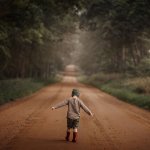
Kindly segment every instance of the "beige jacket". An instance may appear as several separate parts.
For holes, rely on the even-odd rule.
[[[59,103],[54,106],[55,109],[62,107],[66,105],[68,105],[67,119],[68,118],[72,119],[76,119],[80,118],[80,108],[82,108],[87,114],[91,115],[92,113],[89,109],[82,101],[83,100],[80,100],[77,96],[73,96],[75,97],[72,97],[64,101]]]

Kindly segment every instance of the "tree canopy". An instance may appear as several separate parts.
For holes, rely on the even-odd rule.
[[[79,24],[80,30],[80,41],[83,45],[77,62],[86,73],[91,73],[102,70],[109,71],[118,71],[123,72],[137,68],[143,64],[144,66],[148,66],[149,60],[150,39],[149,35],[150,31],[149,27],[150,25],[150,2],[147,0],[140,1],[140,0],[95,0],[91,1],[87,0],[14,0],[1,0],[0,3],[0,73],[0,79],[8,78],[27,77],[34,77],[47,78],[63,68],[71,54],[74,49],[70,47],[65,42],[66,37],[71,33],[73,34],[77,29],[77,25]]]
[[[93,63],[88,63],[90,64],[97,63],[95,70],[103,70],[101,69],[112,71],[121,71],[131,70],[140,64],[147,56],[148,59],[150,54],[149,51],[150,46],[149,42],[149,38],[150,29],[149,31],[150,23],[150,1],[146,0],[141,1],[139,0],[95,0],[84,12],[81,16],[81,20],[80,27],[81,29],[85,29],[89,31],[86,36],[90,36],[92,37],[89,41],[91,45],[96,44],[92,49],[88,51],[96,51],[96,56]],[[89,52],[89,57],[91,57],[91,52]],[[88,49],[86,46],[86,53]],[[94,40],[92,35],[94,34]],[[87,59],[88,61],[92,59]],[[85,67],[83,64],[83,68]],[[86,67],[88,70],[87,66]],[[90,67],[89,70],[90,72]]]
[[[75,31],[75,22],[77,19],[77,9],[81,9],[80,8],[83,2],[80,0],[71,0],[73,1],[65,0],[66,1],[58,0],[1,0],[0,3],[0,69],[0,79],[6,78],[27,77],[47,77],[54,74],[58,70],[62,68],[64,64],[62,58],[69,56],[70,50],[66,50],[63,54],[60,46],[63,41],[65,34]]]

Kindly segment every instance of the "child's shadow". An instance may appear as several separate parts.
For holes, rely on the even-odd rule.
[[[48,142],[57,143],[67,143],[67,141],[62,139],[52,139],[47,141],[50,141]]]
[[[68,142],[64,140],[66,139],[60,139],[56,138],[52,139],[44,138],[24,138],[23,143],[22,145],[21,143],[18,145],[22,146],[20,148],[25,146],[26,147],[30,149],[37,149],[35,148],[40,149],[42,149],[44,147],[49,147],[53,146],[56,147],[54,146],[58,147],[56,146],[60,145],[62,146],[66,143]]]

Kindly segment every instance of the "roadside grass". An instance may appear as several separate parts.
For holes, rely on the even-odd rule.
[[[14,101],[15,99],[23,97],[31,94],[43,87],[49,84],[51,84],[56,82],[59,80],[56,78],[50,78],[46,80],[38,79],[34,79],[28,78],[26,79],[16,79],[4,80],[0,80],[0,105],[1,105],[10,101]]]
[[[90,76],[81,76],[79,79],[79,81],[83,83],[92,85],[102,90],[103,91],[108,93],[122,100],[140,107],[145,109],[150,110],[150,77],[133,77],[129,75],[117,74],[110,74],[98,73],[100,74],[96,74],[89,77]]]
[[[139,77],[137,78],[131,79],[127,79],[125,83],[124,82],[124,86],[132,86],[134,88],[135,92],[139,93],[143,93],[150,94],[150,77]]]

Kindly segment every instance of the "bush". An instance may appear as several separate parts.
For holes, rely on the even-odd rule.
[[[84,76],[79,79],[81,82],[95,86],[100,89],[106,92],[119,98],[120,99],[146,109],[150,109],[150,77],[140,77],[136,78],[129,76],[131,75],[113,74],[109,74],[99,73],[101,74],[96,74],[89,77],[90,76]]]
[[[54,79],[43,80],[35,79],[31,79],[27,78],[29,79],[19,79],[5,80],[1,80],[0,83],[0,104],[3,104],[7,102],[15,100],[17,98],[32,94],[32,93],[36,91],[42,87],[51,83],[53,83],[57,81],[57,80],[53,78]]]
[[[137,78],[129,79],[125,80],[124,85],[125,86],[132,86],[135,92],[139,93],[143,93],[150,94],[150,77],[139,77]]]
[[[106,92],[117,97],[118,98],[125,101],[143,108],[150,109],[150,96],[142,94],[140,95],[128,90],[129,89],[115,89],[108,86],[102,86],[101,89]]]

